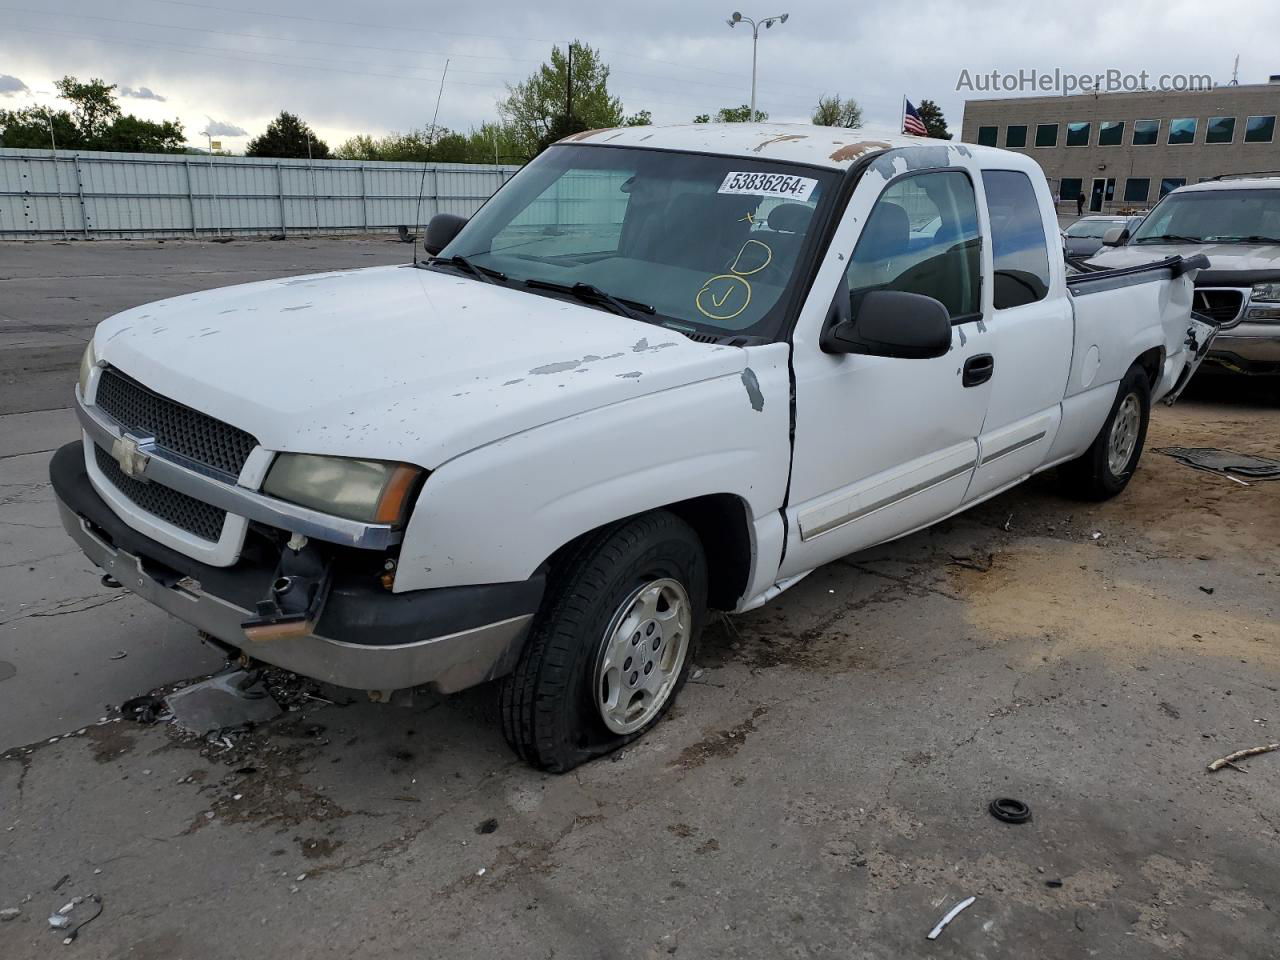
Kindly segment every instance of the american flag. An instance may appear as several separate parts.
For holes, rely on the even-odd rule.
[[[903,133],[918,136],[928,136],[928,131],[919,113],[913,104],[904,98]]]

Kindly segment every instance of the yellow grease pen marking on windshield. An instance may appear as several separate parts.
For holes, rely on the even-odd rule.
[[[695,307],[704,315],[711,319],[719,321],[732,319],[742,313],[750,303],[752,290],[749,282],[740,276],[731,273],[714,276],[708,279],[695,298]],[[743,289],[744,293],[742,305],[728,313],[714,313],[702,305],[704,295],[708,295],[713,308],[722,309],[739,283]],[[722,289],[722,293],[718,298],[711,286],[720,280],[730,281],[729,286]]]
[[[695,297],[695,308],[710,319],[720,321],[733,319],[742,313],[750,303],[752,295],[752,287],[746,277],[758,273],[767,267],[772,261],[772,251],[770,246],[762,241],[754,239],[747,239],[736,255],[728,273],[714,276],[706,281]],[[729,314],[715,313],[703,306],[704,295],[709,295],[712,307],[721,310],[737,288],[739,283],[744,291],[744,299],[742,305]],[[741,260],[748,247],[754,244],[764,249],[765,258],[764,262],[750,270],[740,269]],[[720,297],[710,288],[719,280],[730,280],[729,286],[721,288]]]
[[[738,253],[728,271],[739,276],[750,276],[763,270],[771,263],[772,257],[771,248],[763,242],[755,239],[748,239]],[[763,263],[751,270],[740,269],[740,263],[749,246],[754,244],[764,249],[765,259]]]

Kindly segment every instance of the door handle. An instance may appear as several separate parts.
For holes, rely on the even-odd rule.
[[[983,384],[991,379],[994,369],[994,357],[990,354],[978,354],[967,359],[963,366],[962,385],[967,388]]]

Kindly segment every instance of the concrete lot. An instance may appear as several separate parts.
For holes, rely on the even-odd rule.
[[[1048,476],[927,532],[826,567],[765,608],[708,631],[693,679],[669,719],[625,753],[555,778],[519,765],[502,743],[489,690],[411,707],[313,702],[225,748],[182,739],[167,728],[95,722],[123,698],[216,669],[220,661],[187,630],[124,592],[108,590],[59,529],[44,472],[51,449],[75,435],[66,407],[83,343],[94,323],[115,310],[164,295],[249,279],[403,260],[409,248],[380,239],[215,243],[0,244],[0,907],[22,911],[0,927],[0,958],[23,960],[66,950],[87,958],[213,958],[253,956],[638,957],[1275,957],[1280,929],[1280,752],[1210,775],[1208,760],[1280,738],[1280,481],[1244,486],[1181,466],[1152,447],[1205,444],[1275,457],[1280,449],[1280,401],[1273,387],[1224,377],[1206,381],[1175,408],[1156,411],[1142,468],[1124,496],[1101,506],[1061,500]],[[75,895],[101,894],[104,912],[66,949],[45,918]],[[1032,804],[1032,823],[1006,826],[987,815],[987,802],[1005,794]],[[924,935],[953,903],[978,898],[933,944]]]

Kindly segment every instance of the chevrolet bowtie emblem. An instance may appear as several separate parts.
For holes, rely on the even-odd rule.
[[[145,481],[143,473],[150,459],[149,455],[140,450],[140,441],[136,438],[128,435],[124,435],[113,440],[111,454],[125,475],[138,480]]]

